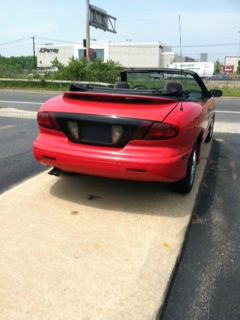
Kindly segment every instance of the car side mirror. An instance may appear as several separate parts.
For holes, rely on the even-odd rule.
[[[210,97],[221,97],[222,95],[222,90],[216,89],[212,89],[209,91]]]

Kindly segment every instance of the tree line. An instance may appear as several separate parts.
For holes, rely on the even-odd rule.
[[[0,78],[36,78],[45,79],[60,80],[83,81],[96,81],[113,83],[117,80],[119,76],[119,72],[122,68],[121,65],[112,61],[109,61],[105,63],[99,60],[95,60],[89,61],[85,58],[80,60],[72,57],[69,61],[68,65],[64,65],[56,59],[52,61],[52,68],[48,71],[38,71],[34,70],[34,62],[32,56],[10,57],[5,57],[0,55]]]
[[[15,78],[19,76],[23,76],[24,74],[28,74],[32,69],[33,71],[33,57],[31,56],[8,57],[5,57],[0,55],[0,78]]]
[[[0,78],[26,78],[31,77],[36,78],[58,80],[85,81],[96,81],[114,83],[118,79],[119,73],[122,67],[121,65],[112,61],[109,61],[105,63],[99,60],[95,60],[89,61],[85,58],[80,60],[72,57],[69,61],[68,65],[64,65],[56,59],[52,61],[52,71],[43,71],[39,72],[34,69],[34,61],[32,56],[6,57],[0,55]],[[219,61],[215,61],[214,74],[219,74],[221,70],[221,65]],[[240,61],[238,61],[237,74],[240,74]]]

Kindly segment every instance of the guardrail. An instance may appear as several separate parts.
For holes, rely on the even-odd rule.
[[[208,86],[213,87],[224,88],[222,87],[232,88],[236,88],[240,87],[240,81],[232,80],[204,80],[204,83]]]
[[[27,85],[27,84],[31,85],[39,85],[39,87],[43,87],[48,84],[53,85],[61,89],[64,85],[65,87],[73,83],[78,84],[84,84],[82,85],[92,84],[100,86],[109,86],[113,84],[103,82],[85,81],[78,81],[62,80],[58,80],[36,79],[26,79],[0,78],[0,85],[1,87],[1,83],[9,83],[15,84],[20,87],[21,82],[24,85],[28,86]],[[223,80],[225,81],[217,80],[208,80],[204,79],[204,83],[209,87],[224,88],[222,87],[233,88],[239,88],[240,86],[240,81],[232,80]]]
[[[17,82],[22,83],[20,82],[27,83],[37,83],[41,84],[45,83],[54,84],[73,84],[71,83],[80,84],[93,84],[103,86],[108,86],[112,84],[108,83],[101,82],[87,81],[79,81],[61,80],[55,80],[37,79],[24,79],[4,78],[0,78],[0,82]]]

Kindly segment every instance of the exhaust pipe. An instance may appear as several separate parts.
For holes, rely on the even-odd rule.
[[[60,176],[61,172],[61,170],[55,167],[53,167],[48,173],[49,175]]]

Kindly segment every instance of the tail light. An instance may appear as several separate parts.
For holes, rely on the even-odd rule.
[[[56,115],[52,112],[38,112],[37,117],[38,125],[41,127],[53,130],[60,130],[60,128],[55,116]]]
[[[158,122],[154,122],[150,128],[148,130],[145,136],[144,135],[144,140],[165,140],[173,138],[177,136],[179,131],[178,132],[178,128],[175,126],[170,124],[166,124]]]

